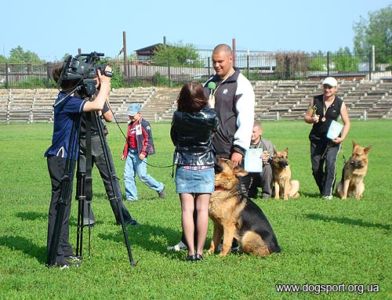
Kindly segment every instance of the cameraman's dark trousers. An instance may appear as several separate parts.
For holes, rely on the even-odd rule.
[[[49,250],[53,236],[54,230],[57,214],[59,202],[61,195],[61,181],[64,175],[66,162],[66,159],[60,157],[54,156],[47,156],[47,165],[51,180],[52,191],[51,196],[51,202],[49,208],[48,221],[48,225],[47,248],[49,255]],[[65,257],[73,255],[72,247],[69,241],[69,223],[71,204],[71,199],[66,199],[66,205],[63,219],[61,223],[62,224],[61,229],[55,264],[61,265],[65,265]],[[70,188],[72,189],[72,184],[70,184]],[[69,193],[71,196],[72,192]]]
[[[119,200],[118,205],[121,210],[123,215],[124,223],[126,224],[130,223],[133,219],[124,204],[122,200],[122,196],[121,189],[118,179],[113,180],[113,188],[112,185],[112,180],[110,172],[108,168],[108,164],[113,164],[112,156],[110,151],[107,151],[109,161],[106,162],[104,153],[100,139],[99,134],[92,133],[91,138],[91,147],[92,163],[96,165],[100,173],[108,198],[115,217],[117,224],[121,224],[121,222],[118,210],[116,201]],[[79,167],[78,172],[82,173],[86,171],[86,141],[85,137],[81,136],[80,139],[80,144]],[[89,213],[86,209],[84,212],[84,218],[90,215],[90,221],[84,221],[83,225],[93,224],[94,222],[92,210]],[[83,207],[87,208],[87,204]]]

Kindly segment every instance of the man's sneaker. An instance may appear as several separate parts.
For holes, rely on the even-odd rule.
[[[164,199],[165,197],[165,190],[164,192],[165,188],[165,185],[162,190],[159,192],[158,193],[159,198]]]
[[[68,265],[79,267],[81,265],[82,261],[81,257],[72,255],[70,256],[65,257],[66,263]]]
[[[333,196],[331,195],[326,195],[328,196],[323,196],[323,199],[326,200],[332,200]]]
[[[69,264],[61,264],[63,265],[58,265],[59,269],[62,270],[69,269],[70,268]]]
[[[181,241],[179,243],[173,246],[171,246],[167,247],[167,250],[172,251],[178,252],[183,250],[187,250],[187,246]]]

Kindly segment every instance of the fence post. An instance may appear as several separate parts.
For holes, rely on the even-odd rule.
[[[50,62],[46,63],[47,79],[46,87],[49,88],[50,86],[50,82],[51,78],[50,73],[50,63],[48,63]]]
[[[6,63],[6,71],[5,76],[6,74],[5,88],[8,89],[9,87],[9,70],[8,63]]]
[[[330,53],[331,52],[327,51],[327,77],[329,77],[330,69]]]
[[[170,63],[168,59],[168,73],[169,87],[172,87],[171,77],[170,64]]]
[[[369,56],[369,69],[368,67],[369,71],[369,80],[373,79],[372,78],[372,54],[370,51]]]
[[[372,71],[374,72],[376,71],[375,56],[375,47],[376,46],[372,45]]]

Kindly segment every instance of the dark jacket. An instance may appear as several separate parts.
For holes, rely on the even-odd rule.
[[[178,111],[174,112],[170,134],[172,141],[175,146],[174,164],[192,166],[214,166],[214,156],[211,139],[213,134],[216,130],[218,125],[218,119],[215,110],[205,107],[201,111],[194,113],[190,113]]]
[[[254,118],[255,95],[251,83],[236,69],[235,73],[224,81],[223,81],[216,75],[210,78],[205,84],[205,88],[206,94],[214,93],[215,101],[215,108],[220,123],[217,132],[213,138],[213,145],[217,155],[229,158],[233,151],[238,152],[244,155],[250,144]],[[208,87],[209,82],[215,82],[216,86],[215,90],[209,90]]]

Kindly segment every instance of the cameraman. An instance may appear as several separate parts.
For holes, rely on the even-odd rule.
[[[102,121],[102,117],[106,121],[111,122],[113,119],[113,114],[107,102],[106,101],[100,116],[96,118],[93,112],[90,122],[86,116],[89,112],[82,114],[80,133],[80,147],[78,169],[77,177],[79,182],[82,178],[82,174],[86,174],[87,170],[86,165],[87,160],[86,143],[87,121],[89,123],[91,138],[91,164],[90,169],[95,164],[98,169],[104,185],[108,199],[116,220],[116,224],[121,224],[119,210],[121,210],[125,224],[138,225],[137,221],[133,219],[122,201],[122,197],[121,188],[118,180],[114,180],[111,176],[109,166],[110,164],[114,171],[114,166],[112,156],[108,146],[107,156],[108,154],[108,161],[106,161],[104,150],[100,139],[99,128],[104,128],[105,126]],[[83,225],[93,225],[95,221],[94,215],[90,205],[90,210],[88,210],[89,205],[84,205],[84,216]],[[90,193],[86,193],[87,201],[92,201],[92,183],[91,179],[85,189],[90,191]],[[104,137],[104,143],[106,143],[106,138]],[[105,129],[105,137],[107,133]],[[91,172],[87,175],[91,176]],[[98,121],[102,124],[97,124]],[[119,209],[116,206],[119,205]]]
[[[95,111],[99,111],[103,109],[105,102],[109,95],[111,83],[111,78],[103,74],[98,70],[96,80],[97,84],[101,86],[96,98],[92,101],[87,101],[77,97],[74,93],[81,82],[81,79],[65,80],[60,80],[65,63],[63,66],[54,69],[52,73],[53,78],[58,84],[60,81],[60,91],[54,105],[54,122],[53,129],[52,144],[45,153],[47,160],[48,169],[51,181],[51,200],[49,208],[48,223],[47,248],[48,252],[48,266],[58,266],[62,269],[67,268],[75,258],[73,254],[72,246],[69,242],[69,222],[71,203],[71,192],[62,194],[62,184],[65,178],[69,175],[70,189],[72,189],[73,168],[68,165],[74,166],[78,156],[78,132],[80,124],[80,120],[82,112]],[[60,219],[61,229],[58,237],[54,237],[56,218],[61,205],[65,204],[64,214],[61,221]],[[59,238],[58,249],[51,249],[53,238]],[[50,255],[54,250],[56,254],[55,261],[51,260]],[[107,66],[104,72],[111,72],[111,68]]]

